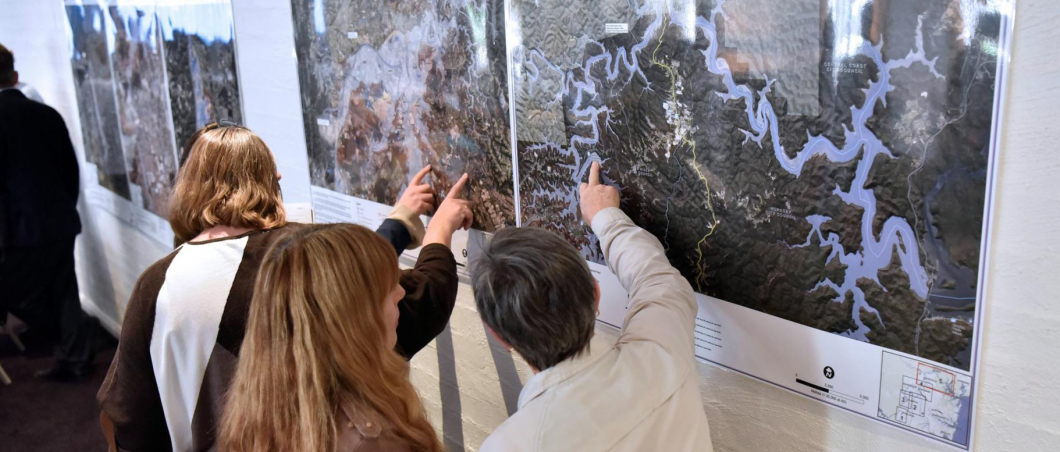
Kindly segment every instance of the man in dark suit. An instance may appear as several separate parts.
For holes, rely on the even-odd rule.
[[[90,373],[92,359],[91,338],[96,322],[81,309],[74,265],[74,245],[76,236],[81,232],[81,223],[76,207],[79,194],[79,174],[77,158],[62,117],[51,107],[28,99],[17,89],[18,75],[14,70],[14,56],[8,49],[0,45],[0,316],[10,312],[29,325],[34,335],[57,341],[55,366],[37,373],[40,378],[59,380],[81,380]]]

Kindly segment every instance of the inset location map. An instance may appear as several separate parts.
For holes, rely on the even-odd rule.
[[[512,1],[513,80],[522,225],[546,227],[564,234],[589,260],[602,260],[595,238],[580,220],[577,192],[592,161],[602,161],[606,181],[622,189],[623,210],[662,241],[674,266],[703,294],[798,323],[967,371],[971,365],[994,129],[994,113],[1005,3],[952,0],[908,1],[737,0],[688,2],[596,0]]]
[[[972,387],[970,377],[952,372],[938,366],[903,357],[892,353],[884,352],[883,357],[878,417],[911,429],[962,445],[968,445],[971,406],[970,399]]]

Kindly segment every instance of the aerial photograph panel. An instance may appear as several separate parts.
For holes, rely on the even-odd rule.
[[[823,330],[967,370],[970,366],[989,166],[1002,5],[967,9],[958,0],[851,2],[797,0],[780,7],[768,0],[701,1],[696,3],[538,0],[513,2],[512,17],[521,33],[512,58],[522,225],[546,227],[565,235],[590,261],[603,261],[596,239],[579,218],[576,194],[591,161],[601,161],[605,181],[621,189],[624,210],[661,240],[671,261],[700,293]]]
[[[96,5],[68,5],[66,9],[73,41],[71,61],[86,159],[96,165],[98,183],[123,198],[131,199],[119,127],[116,100],[107,39],[110,27],[106,9]]]
[[[114,31],[114,47],[111,58],[115,75],[120,127],[124,152],[130,172],[130,181],[140,187],[143,208],[162,217],[168,217],[168,201],[176,175],[176,153],[172,122],[170,117],[164,59],[158,20],[152,6],[110,6],[109,13]]]
[[[293,0],[295,39],[312,185],[388,205],[394,204],[414,174],[431,164],[431,180],[442,195],[465,172],[470,175],[470,193],[476,228],[488,231],[516,223],[508,109],[508,95],[504,28],[504,2],[497,0],[423,0],[383,3],[353,0]]]
[[[237,72],[231,4],[228,0],[161,6],[157,10],[162,35],[169,86],[169,93],[175,137],[179,155],[184,155],[187,141],[195,131],[209,123],[220,120],[227,120],[237,124],[243,124],[242,110]]]

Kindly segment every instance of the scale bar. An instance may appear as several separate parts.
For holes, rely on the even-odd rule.
[[[811,383],[798,378],[796,378],[796,382],[798,383],[809,387],[820,391],[824,393],[830,393],[829,389]]]

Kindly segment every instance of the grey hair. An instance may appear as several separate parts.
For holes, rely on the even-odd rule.
[[[536,370],[544,370],[588,350],[595,326],[595,305],[596,299],[594,279],[586,262],[574,247],[558,235],[541,229],[510,227],[497,232],[489,243],[484,246],[482,254],[472,264],[471,278],[477,308],[483,321],[505,342],[514,349]]]

